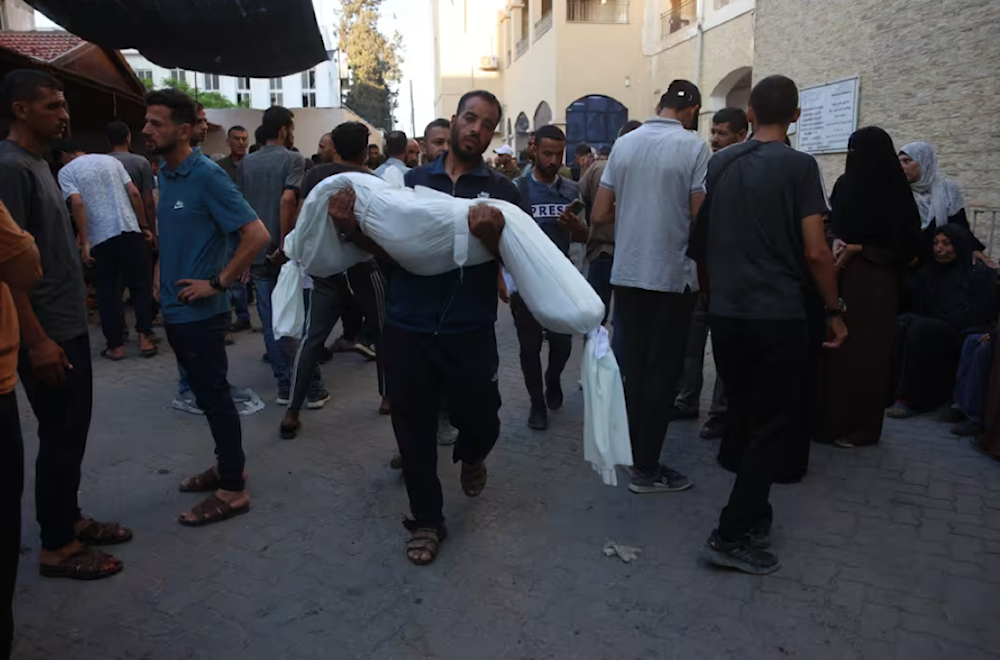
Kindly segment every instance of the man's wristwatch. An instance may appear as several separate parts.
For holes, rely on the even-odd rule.
[[[355,235],[359,230],[359,225],[355,224],[353,228],[349,233],[342,231],[338,229],[339,236],[343,242],[348,243],[353,243]]]
[[[220,292],[226,291],[226,287],[221,284],[220,276],[213,276],[209,281],[209,285],[214,289]]]
[[[836,306],[832,307],[826,306],[826,313],[828,317],[843,316],[846,314],[847,310],[846,304],[842,298],[838,298]]]

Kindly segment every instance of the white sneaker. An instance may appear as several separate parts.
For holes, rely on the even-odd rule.
[[[455,444],[459,432],[456,428],[452,426],[446,416],[439,420],[437,439],[438,444],[442,446],[447,446]]]

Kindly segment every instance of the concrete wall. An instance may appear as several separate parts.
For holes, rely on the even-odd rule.
[[[789,75],[801,88],[860,74],[859,126],[879,125],[891,134],[898,149],[909,141],[922,140],[936,144],[942,171],[961,185],[969,206],[1000,208],[1000,120],[1000,38],[1000,3],[995,0],[950,0],[946,2],[914,2],[910,0],[757,0],[755,80],[774,73]],[[844,156],[818,156],[829,186],[843,172]]]
[[[342,108],[301,108],[295,110],[295,145],[307,158],[316,153],[320,138],[341,123],[348,121],[363,121],[352,112]],[[226,144],[226,138],[229,128],[237,125],[244,126],[249,131],[251,144],[254,142],[254,132],[261,122],[263,111],[258,109],[207,109],[206,114],[210,123],[218,125],[221,129],[210,131],[203,148],[204,153],[211,155],[225,155],[230,152]],[[381,135],[368,124],[372,133],[369,142],[382,145],[383,141]]]

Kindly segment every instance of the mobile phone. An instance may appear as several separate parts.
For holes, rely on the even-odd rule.
[[[579,216],[586,208],[585,203],[581,200],[577,198],[568,208],[567,206],[567,211],[571,212]]]

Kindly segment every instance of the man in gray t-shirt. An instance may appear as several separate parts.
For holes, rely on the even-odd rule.
[[[696,126],[701,100],[699,89],[688,81],[676,80],[661,98],[656,117],[616,141],[604,171],[593,210],[593,226],[615,222],[615,256],[611,278],[616,298],[615,322],[616,346],[624,382],[635,469],[628,488],[635,493],[671,492],[688,489],[692,484],[685,475],[660,464],[659,460],[684,364],[685,351],[698,285],[695,263],[686,257],[692,222],[704,198],[706,169],[710,157],[708,143],[690,131]]]
[[[18,368],[22,385],[38,422],[39,450],[35,464],[36,516],[41,530],[40,575],[85,580],[109,577],[122,571],[123,562],[84,543],[100,540],[105,545],[130,541],[132,532],[114,523],[103,524],[82,515],[78,495],[91,418],[93,391],[91,357],[82,267],[66,205],[43,153],[50,140],[66,132],[69,120],[62,82],[39,70],[19,70],[8,73],[0,86],[1,112],[10,123],[8,138],[0,143],[0,198],[17,224],[32,235],[41,257],[43,276],[32,293],[13,292],[22,337]],[[16,460],[5,454],[0,461]]]
[[[154,238],[158,235],[156,219],[156,207],[153,193],[155,189],[155,179],[151,163],[147,158],[130,152],[131,144],[131,133],[129,127],[122,122],[113,122],[108,124],[106,134],[111,150],[108,154],[121,162],[141,196],[146,219]]]
[[[286,261],[281,250],[285,236],[293,229],[305,171],[303,156],[291,150],[294,143],[294,122],[292,112],[280,106],[273,106],[264,113],[258,132],[265,145],[254,153],[247,155],[238,166],[237,185],[252,208],[256,211],[271,236],[270,244],[257,256],[251,268],[251,274],[257,291],[256,304],[263,328],[268,357],[278,386],[277,403],[287,405],[290,400],[291,370],[297,342],[289,338],[276,341],[272,328],[271,295],[276,285],[281,265]],[[321,387],[316,377],[316,387]]]

